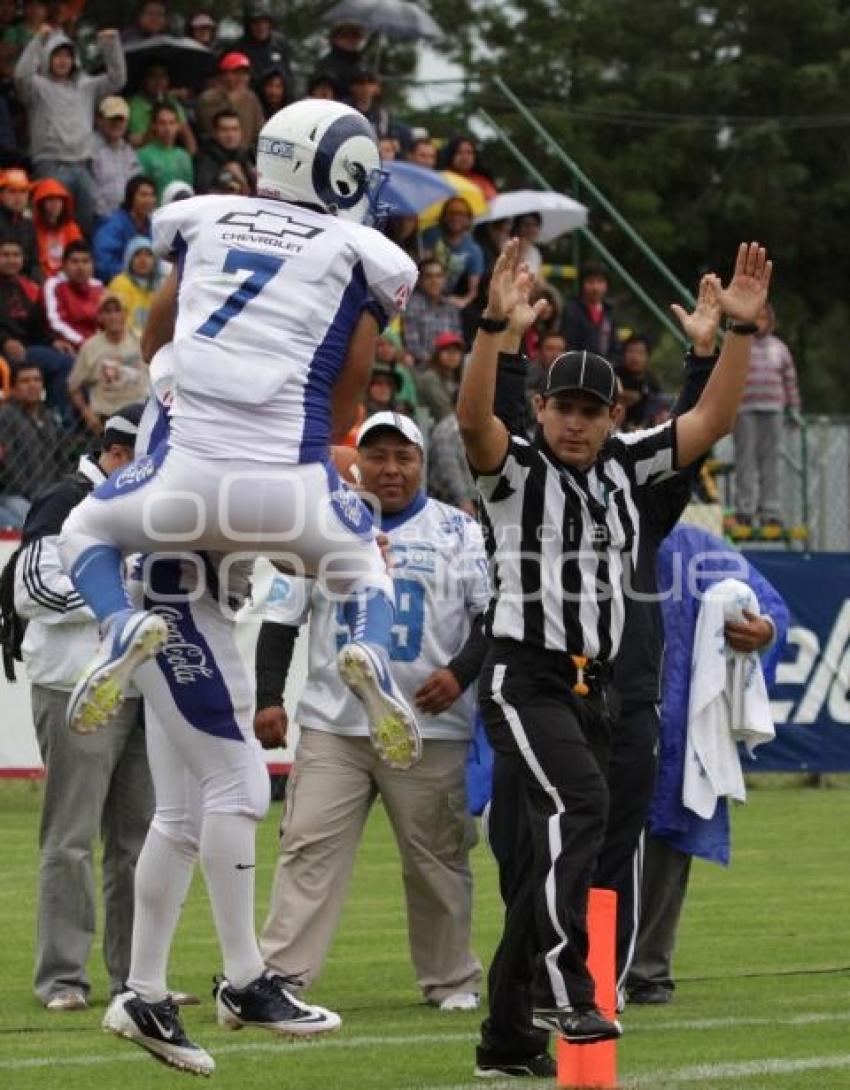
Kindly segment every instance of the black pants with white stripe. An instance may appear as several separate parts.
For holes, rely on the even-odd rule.
[[[608,807],[606,771],[610,741],[610,726],[604,694],[576,697],[571,691],[565,656],[504,639],[492,642],[479,682],[481,713],[496,756],[489,839],[499,865],[501,891],[506,906],[504,932],[489,973],[489,1017],[483,1025],[482,1045],[489,1051],[514,1057],[539,1053],[547,1038],[531,1029],[531,1008],[585,1008],[594,1004],[594,985],[587,968],[587,895],[604,837]]]
[[[641,903],[642,835],[649,814],[655,782],[659,725],[657,706],[654,702],[624,703],[613,725],[612,746],[608,771],[608,782],[610,798],[608,824],[593,885],[617,891],[617,924],[616,957],[618,992],[623,993],[626,975],[634,955]]]

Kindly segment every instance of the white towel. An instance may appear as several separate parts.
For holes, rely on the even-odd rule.
[[[727,579],[712,586],[705,594],[698,618],[693,647],[683,788],[683,804],[705,820],[713,815],[719,797],[726,796],[744,802],[746,791],[736,741],[743,741],[751,754],[755,747],[773,739],[775,732],[759,654],[734,653],[725,640],[725,623],[744,621],[743,610],[760,615],[759,603],[751,588],[739,580]]]

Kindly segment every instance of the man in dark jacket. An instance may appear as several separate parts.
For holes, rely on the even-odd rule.
[[[271,4],[266,0],[251,0],[244,7],[244,35],[234,47],[237,51],[245,54],[251,60],[251,68],[257,82],[262,74],[273,68],[279,69],[283,76],[290,99],[295,98],[295,80],[292,65],[292,51],[283,34],[275,29]]]
[[[43,404],[44,385],[41,373],[37,366],[25,362],[13,370],[10,400],[0,408],[0,514],[6,527],[19,530],[35,496],[59,478],[66,467],[63,462],[63,436],[54,416]]]
[[[35,230],[32,220],[24,214],[28,204],[30,187],[29,179],[25,171],[19,168],[10,168],[0,174],[0,239],[13,239],[20,243],[23,253],[23,275],[34,280],[40,280],[41,276]]]
[[[620,355],[617,325],[612,305],[606,300],[609,286],[607,272],[604,267],[596,263],[582,265],[578,297],[568,300],[565,305],[562,320],[562,330],[569,350],[588,350],[616,363]]]
[[[213,137],[204,143],[196,159],[195,170],[195,185],[198,194],[206,194],[216,190],[218,180],[226,169],[240,184],[240,193],[249,194],[255,191],[256,173],[252,157],[245,144],[239,115],[234,110],[222,109],[213,117]]]
[[[67,379],[73,363],[73,354],[58,349],[62,341],[47,325],[41,303],[41,291],[36,283],[21,274],[23,252],[18,241],[0,237],[0,354],[14,367],[28,364],[40,370],[42,380],[47,385],[47,403],[66,417],[71,417],[67,393]]]

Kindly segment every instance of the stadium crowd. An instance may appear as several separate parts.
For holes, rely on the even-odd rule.
[[[471,138],[463,133],[437,138],[389,114],[382,102],[380,78],[364,62],[365,28],[347,23],[331,27],[327,52],[305,78],[298,77],[297,49],[278,31],[267,3],[247,3],[243,38],[218,41],[216,20],[202,10],[181,21],[159,0],[141,2],[130,27],[75,36],[75,21],[48,25],[49,4],[27,0],[16,17],[14,4],[0,9],[3,68],[0,85],[0,396],[0,528],[19,529],[37,492],[73,467],[81,453],[92,448],[110,412],[145,395],[146,378],[139,340],[152,297],[167,271],[151,250],[151,215],[157,207],[196,193],[253,193],[256,184],[255,145],[260,126],[273,112],[299,96],[334,98],[356,106],[373,124],[384,160],[400,158],[428,170],[452,169],[491,199],[498,191]],[[418,263],[421,277],[405,314],[383,333],[362,415],[388,407],[414,417],[426,440],[428,493],[468,510],[474,494],[454,419],[454,399],[494,262],[508,237],[519,233],[548,306],[526,339],[532,394],[538,376],[566,346],[607,353],[619,366],[629,428],[664,420],[671,404],[650,366],[651,340],[637,333],[621,341],[603,267],[584,267],[577,297],[568,299],[542,277],[538,214],[475,225],[470,203],[460,194],[445,202],[437,223],[423,231],[413,216],[391,218],[385,229]],[[211,53],[194,81],[158,47],[145,54],[144,41],[164,34],[191,37]]]

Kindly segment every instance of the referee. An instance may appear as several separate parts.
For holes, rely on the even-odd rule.
[[[496,757],[491,829],[506,909],[505,928],[489,974],[490,1017],[484,1023],[478,1063],[500,1061],[506,1074],[535,1074],[550,1030],[577,1044],[620,1036],[620,1025],[600,1014],[587,966],[586,897],[604,835],[608,803],[605,773],[610,743],[608,680],[624,624],[624,571],[639,553],[642,525],[651,514],[652,485],[660,476],[690,465],[732,428],[745,382],[755,317],[766,300],[772,265],[756,242],[739,247],[733,277],[725,290],[716,275],[710,285],[731,324],[718,363],[696,407],[675,420],[647,432],[612,436],[616,383],[610,363],[589,352],[568,352],[553,363],[535,405],[540,437],[532,443],[510,435],[492,412],[501,333],[521,333],[535,320],[537,308],[527,302],[534,277],[519,262],[519,243],[513,239],[496,263],[485,310],[461,386],[457,410],[469,462],[478,480],[493,557],[495,593],[486,618],[490,647],[479,684],[481,710]],[[503,782],[521,783],[519,796],[504,789]]]

